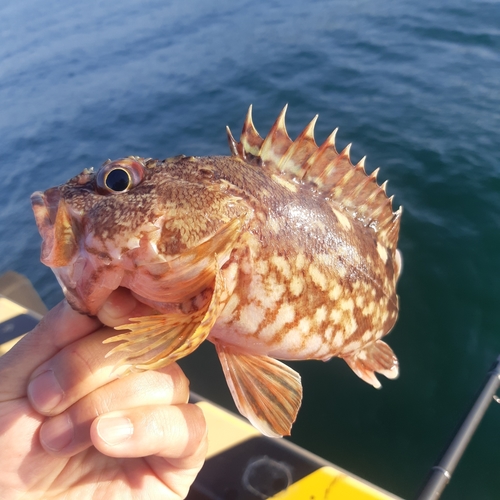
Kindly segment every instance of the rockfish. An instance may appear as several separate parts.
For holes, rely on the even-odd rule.
[[[129,288],[138,300],[153,307],[157,314],[130,319],[130,323],[116,328],[125,331],[106,342],[122,342],[110,352],[122,352],[129,371],[156,369],[192,353],[206,338],[214,344],[236,406],[264,435],[272,436],[288,435],[302,401],[302,388],[299,374],[278,360],[330,359],[333,355],[343,359],[361,379],[380,388],[375,371],[391,379],[398,376],[398,361],[390,347],[380,339],[392,329],[398,314],[396,283],[402,267],[397,245],[402,209],[392,211],[392,200],[376,182],[377,170],[367,176],[363,159],[354,166],[349,157],[350,144],[339,154],[335,147],[335,130],[319,148],[313,137],[317,115],[293,142],[285,128],[285,107],[264,140],[253,126],[250,108],[238,143],[227,128],[231,156],[194,157],[182,156],[158,160],[133,156],[105,163],[96,171],[88,168],[65,184],[31,195],[38,229],[43,239],[41,261],[53,270],[72,308],[94,316],[112,291],[119,287]]]

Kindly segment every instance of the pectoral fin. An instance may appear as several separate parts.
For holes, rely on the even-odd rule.
[[[214,341],[228,385],[238,410],[264,435],[272,437],[280,437],[284,435],[290,435],[291,427],[296,418],[302,399],[302,388],[299,374],[283,363],[267,356],[249,355],[234,348]]]
[[[137,268],[133,278],[130,278],[130,288],[137,294],[150,300],[161,302],[173,302],[178,303],[199,293],[208,286],[213,286],[214,272],[212,266],[213,256],[215,255],[218,262],[218,267],[222,267],[228,259],[241,232],[245,216],[243,215],[222,225],[215,235],[203,243],[184,252],[177,257],[166,262],[144,265]]]
[[[384,342],[380,340],[376,340],[351,355],[346,356],[342,356],[349,366],[361,379],[377,388],[382,387],[375,374],[376,371],[390,379],[394,379],[398,377],[399,373],[398,361],[391,348]]]
[[[117,367],[127,365],[126,373],[161,368],[191,353],[206,339],[218,316],[220,297],[224,289],[224,281],[220,271],[217,266],[213,290],[207,289],[205,293],[211,294],[205,305],[198,310],[190,314],[176,313],[148,316],[129,319],[132,323],[115,327],[116,330],[130,330],[126,333],[120,334],[105,340],[104,343],[122,341],[122,343],[111,350],[106,356],[119,352],[126,354]]]

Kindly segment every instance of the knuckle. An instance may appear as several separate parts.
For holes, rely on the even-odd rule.
[[[168,376],[168,384],[170,385],[170,389],[172,393],[172,397],[174,401],[179,403],[181,402],[186,403],[189,398],[189,388],[190,384],[189,380],[184,373],[180,367],[177,363],[174,363],[160,370],[162,374]]]
[[[190,436],[190,452],[193,453],[197,450],[202,442],[205,438],[207,434],[207,426],[206,422],[205,417],[202,410],[197,405],[191,404],[190,405],[186,405],[189,409],[188,425],[188,429]]]
[[[188,391],[189,387],[189,383],[190,384],[188,379],[178,364],[175,363],[170,366],[170,375],[172,378],[172,382],[174,386],[180,389]]]

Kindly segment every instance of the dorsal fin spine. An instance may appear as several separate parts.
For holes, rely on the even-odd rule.
[[[352,145],[352,143],[349,143],[340,154],[341,158],[343,156],[347,158],[352,165],[352,163],[350,159],[350,152]]]
[[[317,114],[304,129],[290,146],[281,159],[279,163],[278,168],[281,173],[288,174],[293,177],[297,177],[305,162],[318,148],[314,138],[314,129],[318,116]]]
[[[247,113],[243,128],[241,135],[240,142],[242,143],[244,152],[252,154],[254,156],[259,156],[260,151],[263,141],[262,137],[259,135],[253,123],[252,116],[252,105],[250,105]]]
[[[349,198],[350,198],[354,201],[358,195],[365,187],[368,183],[372,182],[372,179],[368,176],[366,174],[364,167],[358,163],[354,168],[354,172],[361,172],[365,176],[361,182],[359,182],[354,186],[349,194]]]
[[[238,145],[231,132],[229,127],[227,126],[226,125],[226,129],[229,146],[231,153],[232,156],[239,156]]]
[[[265,139],[260,149],[259,155],[264,165],[266,164],[279,165],[281,159],[292,144],[292,141],[287,132],[285,124],[285,116],[287,108],[287,104],[285,106],[279,115]]]
[[[302,177],[306,180],[315,183],[320,187],[323,185],[323,181],[328,171],[328,165],[332,162],[332,157],[339,157],[335,147],[335,140],[338,129],[337,127],[308,159],[302,170]]]

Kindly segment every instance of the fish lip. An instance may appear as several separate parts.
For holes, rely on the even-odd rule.
[[[56,244],[54,228],[58,208],[61,197],[60,190],[56,187],[48,189],[46,192],[38,191],[34,192],[31,196],[31,202],[36,224],[42,240],[41,253],[41,261],[46,265],[51,266],[51,261],[50,257]]]
[[[60,191],[58,187],[47,189],[45,192],[39,191],[34,192],[31,196],[31,202],[34,213],[37,226],[43,239],[44,235],[41,232],[54,226],[61,195]]]
[[[58,187],[48,189],[44,192],[35,192],[31,197],[32,206],[37,226],[42,239],[41,261],[46,265],[52,268],[63,267],[67,266],[73,261],[78,251],[78,232],[75,233],[75,222],[65,202],[61,192]]]

